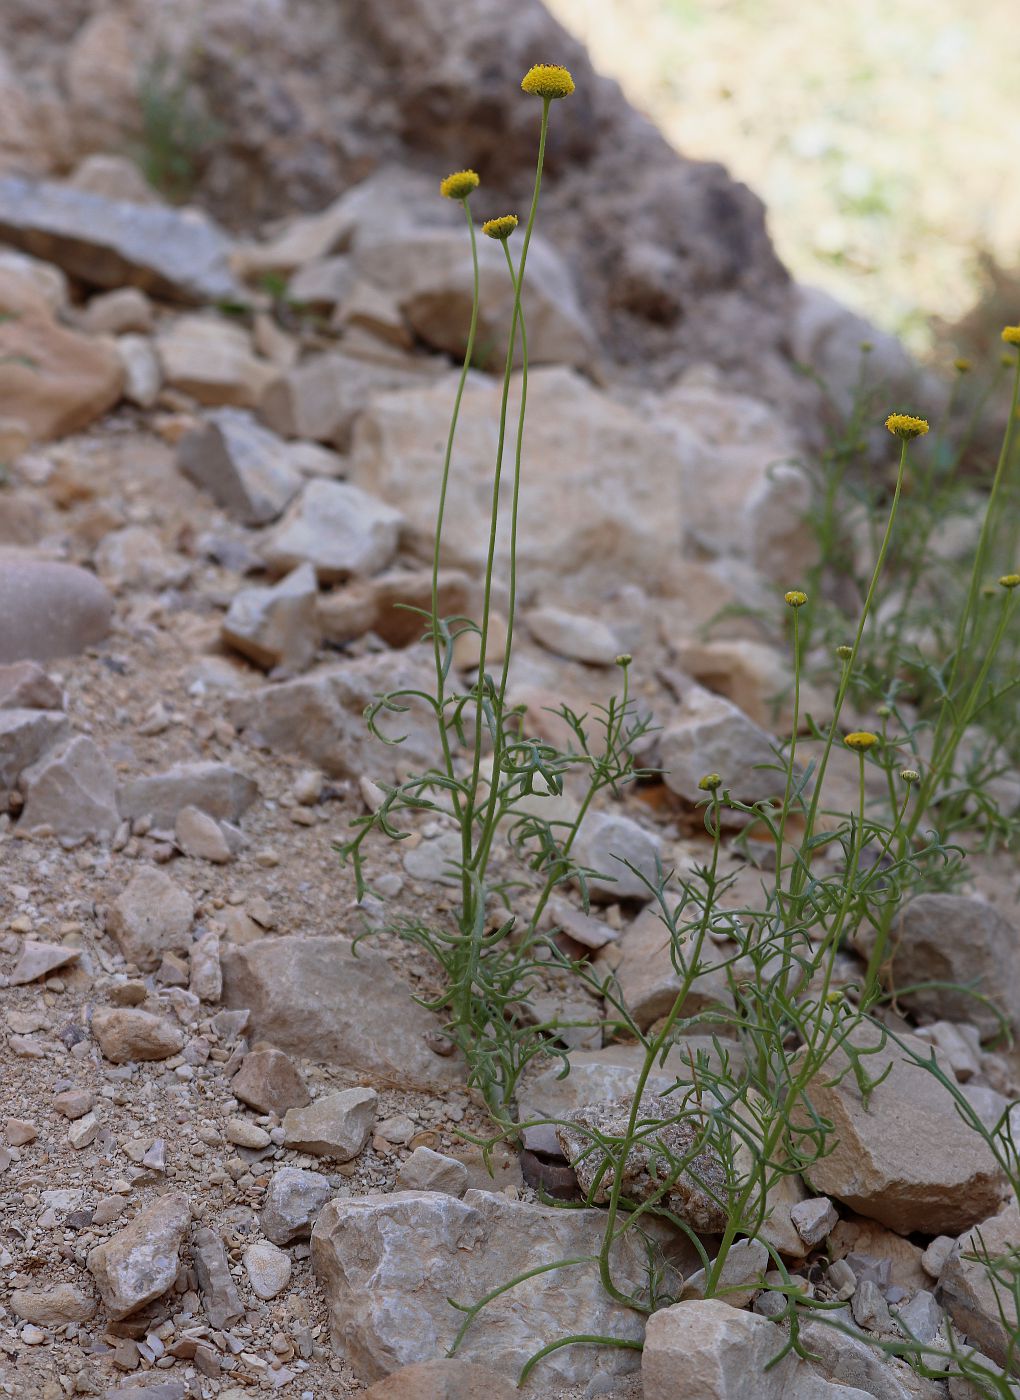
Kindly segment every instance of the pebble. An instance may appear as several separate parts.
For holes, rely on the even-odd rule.
[[[35,1125],[27,1120],[13,1118],[9,1118],[4,1126],[8,1144],[13,1147],[26,1145],[34,1141],[37,1136],[37,1129]]]
[[[227,1141],[235,1145],[254,1150],[258,1150],[269,1146],[271,1141],[270,1135],[266,1130],[247,1120],[239,1118],[233,1118],[228,1120],[225,1126],[224,1135]]]
[[[253,1290],[259,1298],[269,1300],[277,1296],[288,1283],[291,1273],[291,1259],[285,1251],[268,1242],[250,1244],[243,1254],[243,1262]]]
[[[93,1143],[98,1135],[101,1125],[98,1116],[93,1112],[89,1112],[72,1124],[68,1131],[68,1140],[71,1146],[77,1150],[81,1150]]]

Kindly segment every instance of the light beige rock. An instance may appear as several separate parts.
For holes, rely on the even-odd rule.
[[[832,1150],[804,1172],[812,1189],[836,1198],[858,1212],[900,1233],[957,1234],[995,1211],[1003,1196],[1004,1178],[987,1150],[962,1121],[947,1090],[889,1041],[885,1048],[868,1055],[865,1062],[869,1077],[876,1078],[889,1066],[888,1076],[873,1090],[866,1108],[852,1071],[833,1084],[849,1062],[844,1051],[837,1051],[810,1088],[809,1099],[815,1112],[833,1123]],[[878,1032],[867,1025],[854,1033],[855,1041],[868,1048],[878,1044]],[[908,1048],[927,1058],[931,1048],[909,1036],[902,1038]]]
[[[156,205],[160,203],[159,196],[147,182],[136,164],[126,156],[97,152],[85,157],[75,168],[67,183],[75,188],[110,200],[135,204]]]
[[[266,1300],[274,1298],[286,1287],[291,1275],[291,1261],[288,1254],[271,1242],[256,1242],[249,1245],[244,1252],[243,1261],[252,1289],[259,1298]]]
[[[602,1212],[546,1208],[471,1189],[462,1200],[438,1192],[401,1192],[373,1197],[337,1198],[323,1207],[312,1233],[312,1264],[328,1303],[332,1340],[362,1380],[374,1380],[405,1365],[446,1353],[462,1319],[446,1300],[475,1299],[524,1272],[558,1260],[597,1254],[604,1223]],[[643,1325],[637,1314],[612,1301],[602,1287],[594,1264],[535,1274],[487,1305],[484,1324],[469,1328],[457,1352],[464,1361],[482,1361],[499,1374],[515,1378],[530,1355],[552,1337],[579,1332],[639,1341]],[[537,1370],[535,1382],[543,1387],[561,1387],[633,1370],[637,1354],[623,1348],[576,1346],[553,1352]],[[641,1287],[644,1261],[628,1234],[613,1253],[614,1276],[620,1286]]]
[[[27,940],[22,946],[21,953],[8,979],[9,986],[26,985],[79,958],[81,954],[80,948]]]
[[[310,358],[282,374],[268,386],[260,406],[260,414],[268,426],[285,437],[307,439],[330,444],[343,452],[350,444],[352,430],[359,416],[379,394],[410,387],[436,377],[436,367],[430,362],[399,367],[380,365],[347,354],[327,353]]]
[[[321,938],[273,937],[242,947],[223,948],[224,1005],[251,1008],[253,1033],[285,1051],[398,1083],[439,1088],[460,1082],[465,1069],[457,1056],[445,1057],[433,1053],[426,1038],[439,1026],[435,1018],[413,1000],[410,991],[381,957],[362,948],[354,958],[348,939],[330,936]]]
[[[27,832],[45,830],[70,843],[112,836],[120,824],[115,771],[104,753],[92,739],[84,735],[75,735],[62,746],[51,750],[20,775],[19,787],[25,798],[19,825]]]
[[[764,731],[788,734],[792,719],[792,689],[793,675],[790,657],[771,645],[746,639],[739,640],[681,641],[675,648],[675,656],[680,669],[706,689],[724,696],[740,709],[750,721]],[[831,709],[831,698],[824,695],[804,678],[802,682],[800,721],[803,729],[805,715],[810,713],[820,724]]]
[[[176,842],[185,854],[211,863],[222,864],[229,862],[233,857],[232,849],[219,823],[211,816],[194,806],[185,806],[177,815],[174,830]]]
[[[173,1284],[178,1268],[178,1253],[191,1220],[189,1200],[181,1193],[169,1193],[139,1212],[128,1226],[90,1251],[86,1264],[95,1279],[104,1305],[112,1319],[124,1318],[164,1294]]]
[[[612,811],[591,811],[585,816],[572,849],[572,855],[578,865],[596,873],[588,877],[586,882],[592,898],[600,903],[610,903],[620,899],[646,902],[652,898],[656,880],[656,861],[661,855],[661,839],[623,813]]]
[[[274,1173],[266,1193],[265,1203],[260,1216],[260,1226],[267,1238],[277,1245],[283,1246],[308,1238],[315,1220],[322,1208],[331,1196],[331,1187],[326,1177],[318,1173],[293,1167],[281,1167]]]
[[[141,1009],[116,1007],[96,1009],[92,1019],[92,1030],[105,1058],[115,1064],[137,1061],[152,1061],[166,1059],[180,1051],[184,1043],[184,1034],[180,1029],[161,1017]]]
[[[391,563],[396,553],[403,517],[399,511],[348,482],[314,479],[306,483],[295,502],[262,543],[261,552],[271,570],[279,574],[309,563],[322,583],[335,583],[353,577],[377,574]]]
[[[162,367],[152,342],[148,337],[134,334],[117,336],[116,347],[125,375],[123,394],[126,400],[140,407],[149,408],[156,403],[163,385]]]
[[[240,1068],[231,1081],[231,1093],[258,1113],[274,1113],[281,1117],[290,1109],[303,1107],[310,1099],[305,1082],[291,1059],[283,1052],[269,1045],[257,1044],[244,1056]]]
[[[672,436],[649,424],[645,416],[602,393],[568,368],[540,368],[529,376],[526,466],[521,487],[519,565],[533,590],[554,589],[561,604],[583,610],[603,590],[607,574],[620,583],[656,581],[660,590],[669,593],[683,540],[683,453]],[[454,377],[446,377],[431,386],[378,396],[357,420],[352,445],[352,481],[399,507],[407,517],[411,544],[421,559],[430,557],[435,524],[434,496],[421,492],[422,481],[438,482],[455,385]],[[483,567],[487,541],[475,526],[489,515],[499,409],[500,386],[480,376],[469,380],[463,399],[452,460],[448,507],[442,542],[443,564],[476,573]],[[509,553],[509,516],[515,425],[508,428],[503,480],[504,506],[497,538],[498,574],[505,577]]]
[[[183,317],[157,335],[155,343],[166,384],[210,406],[230,405],[254,409],[279,371],[255,354],[247,330],[220,318],[195,315]]]
[[[526,613],[525,619],[529,632],[540,645],[560,656],[592,665],[605,666],[612,665],[622,650],[618,639],[611,628],[596,618],[570,613],[558,608],[543,607],[533,609]]]
[[[6,664],[24,660],[44,661],[76,654],[105,637],[109,629],[113,605],[108,591],[92,573],[73,565],[33,559],[0,559],[0,663]]]
[[[107,930],[114,938],[126,958],[144,971],[155,969],[164,951],[186,952],[190,946],[194,904],[189,894],[164,871],[155,867],[142,867],[110,906],[107,913]]]
[[[216,933],[206,932],[192,946],[190,954],[190,967],[189,990],[203,1002],[213,1004],[218,1003],[222,993],[222,973],[220,936]]]
[[[58,711],[63,709],[64,700],[61,688],[39,665],[31,661],[22,661],[7,665],[0,665],[0,710],[17,710],[21,709]]]
[[[370,1088],[357,1087],[321,1096],[306,1106],[290,1108],[283,1120],[287,1146],[293,1150],[329,1157],[341,1162],[351,1161],[361,1153],[371,1135],[375,1121],[378,1094]]]
[[[1007,1353],[1015,1348],[1015,1329],[1019,1320],[1013,1316],[1009,1292],[996,1283],[982,1259],[995,1260],[1008,1255],[1020,1245],[1020,1213],[1013,1202],[990,1218],[984,1219],[958,1241],[957,1248],[950,1253],[940,1275],[937,1297],[957,1329],[966,1334],[970,1343],[984,1352],[999,1365],[1006,1365]]]
[[[515,1400],[519,1392],[510,1381],[485,1367],[456,1359],[444,1358],[417,1363],[400,1369],[371,1386],[364,1394],[364,1400]]]
[[[80,325],[92,335],[120,335],[129,333],[148,334],[153,324],[153,306],[146,294],[138,288],[125,287],[93,297],[79,316]]]
[[[624,931],[613,948],[620,956],[615,970],[625,1004],[640,1028],[645,1029],[670,1011],[685,982],[684,946],[678,950],[680,971],[674,963],[669,931],[654,906],[643,911]],[[732,1006],[727,967],[734,959],[737,950],[731,945],[720,945],[706,939],[701,958],[702,970],[691,985],[684,1000],[681,1014],[686,1017]],[[733,969],[736,975],[741,971],[739,959]]]
[[[281,666],[291,670],[301,670],[312,660],[320,642],[319,592],[315,571],[311,564],[302,564],[273,586],[244,588],[235,593],[223,623],[223,638],[227,644],[266,670]]]
[[[400,1166],[396,1180],[396,1189],[402,1191],[438,1191],[461,1198],[468,1187],[468,1172],[464,1162],[437,1152],[426,1146],[418,1146]]]
[[[10,1294],[10,1305],[16,1316],[37,1325],[48,1327],[56,1327],[71,1323],[81,1323],[89,1321],[96,1313],[97,1301],[72,1283],[61,1283],[49,1288],[17,1289]]]
[[[45,301],[21,279],[0,269],[0,403],[17,405],[17,417],[34,439],[53,439],[80,430],[116,404],[124,384],[123,370],[117,352],[104,341],[90,339],[58,325]]]
[[[288,445],[243,409],[227,407],[214,410],[206,416],[203,425],[183,435],[177,447],[177,464],[182,472],[211,495],[233,518],[246,525],[264,525],[276,519],[298,491],[302,483],[302,474],[292,463]]]
[[[69,307],[70,293],[68,279],[61,269],[54,264],[10,248],[1,248],[0,253],[0,273],[11,274],[24,280],[45,303],[51,314],[60,315]]]
[[[160,589],[179,586],[185,582],[190,571],[188,563],[184,558],[166,549],[156,531],[142,526],[130,525],[107,534],[96,548],[94,558],[97,571],[103,580],[116,590],[128,588]]]
[[[122,815],[132,819],[149,815],[159,828],[172,828],[181,809],[187,806],[195,806],[216,819],[236,822],[258,797],[258,787],[254,780],[228,764],[216,761],[198,761],[177,764],[163,772],[131,780],[120,787],[118,797]]]
[[[14,788],[21,773],[51,748],[67,737],[70,727],[67,716],[58,710],[12,708],[0,710],[0,788],[7,790]]]
[[[369,579],[354,580],[343,587],[319,595],[317,608],[319,625],[326,640],[342,645],[372,630],[392,647],[404,647],[421,640],[428,626],[428,619],[411,608],[431,613],[431,570],[394,570]],[[473,588],[467,575],[459,571],[442,570],[439,577],[438,608],[440,618],[468,614]]]
[[[706,795],[697,787],[701,778],[713,771],[721,776],[723,783],[741,801],[751,803],[784,793],[785,776],[778,765],[771,736],[756,725],[730,701],[693,683],[683,687],[680,703],[658,737],[660,762],[666,786],[688,803],[695,803]]]

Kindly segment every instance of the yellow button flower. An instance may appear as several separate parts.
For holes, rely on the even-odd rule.
[[[929,422],[922,418],[901,414],[891,414],[886,420],[885,425],[889,432],[905,441],[929,433]]]
[[[722,783],[722,779],[719,774],[714,772],[706,775],[701,778],[698,783],[698,787],[700,790],[712,792],[718,789]]]
[[[575,86],[570,73],[566,68],[558,65],[538,64],[529,69],[520,86],[524,92],[539,96],[546,100],[563,98],[573,93]]]
[[[1008,344],[1020,346],[1020,325],[1008,325],[1001,331],[1001,337],[1002,341]]]
[[[803,591],[797,590],[792,590],[784,593],[784,600],[787,605],[795,609],[802,607],[808,602],[808,596]]]
[[[480,184],[480,178],[476,172],[470,169],[466,169],[449,174],[440,182],[440,194],[446,198],[458,200],[466,199]]]
[[[1000,577],[998,581],[1000,585],[1007,590],[1011,590],[1020,586],[1020,573],[1009,573]]]
[[[867,751],[878,742],[878,736],[872,732],[864,731],[854,731],[845,736],[844,742],[847,747],[859,752]]]
[[[512,213],[485,221],[482,225],[482,232],[490,238],[501,241],[506,241],[518,226],[518,217]]]

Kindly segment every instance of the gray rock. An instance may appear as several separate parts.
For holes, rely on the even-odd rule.
[[[359,1155],[368,1141],[374,1125],[378,1095],[373,1089],[359,1087],[324,1095],[304,1107],[289,1109],[283,1120],[287,1147],[306,1153],[331,1157],[340,1162],[350,1161]]]
[[[465,1164],[458,1159],[437,1152],[425,1146],[419,1146],[401,1165],[396,1176],[396,1190],[401,1191],[435,1191],[462,1198],[468,1186],[468,1172]]]
[[[266,1300],[276,1297],[289,1282],[292,1267],[289,1255],[271,1242],[254,1242],[245,1249],[243,1257],[244,1266],[253,1290],[259,1298]]]
[[[32,559],[0,559],[0,663],[5,664],[23,660],[43,661],[76,654],[103,639],[109,630],[113,606],[111,596],[94,574],[72,565]]]
[[[220,824],[205,812],[194,806],[185,806],[178,812],[174,827],[174,838],[177,845],[185,855],[217,864],[225,864],[233,858],[233,851],[230,843]]]
[[[141,1211],[129,1225],[90,1251],[87,1257],[87,1266],[95,1279],[104,1305],[112,1319],[124,1318],[163,1295],[172,1286],[178,1270],[178,1253],[191,1220],[188,1198],[179,1193],[169,1193]]]
[[[280,574],[306,563],[312,565],[320,582],[328,583],[379,573],[391,563],[396,553],[403,517],[399,511],[351,483],[317,478],[308,481],[295,502],[265,539],[260,550],[270,568]]]
[[[37,664],[31,661],[21,661],[0,667],[0,710],[43,710],[58,711],[63,709],[64,701],[60,686]]]
[[[674,1122],[667,1121],[683,1111],[686,1102],[680,1094],[668,1099],[645,1095],[635,1129],[636,1139],[622,1164],[625,1195],[638,1202],[657,1194],[665,1180],[676,1178],[662,1198],[669,1209],[701,1233],[721,1232],[726,1223],[726,1176],[722,1161],[709,1145],[695,1150],[701,1130],[690,1114]],[[625,1098],[603,1103],[586,1105],[571,1114],[567,1124],[556,1125],[556,1135],[564,1155],[573,1168],[585,1197],[596,1202],[608,1202],[613,1186],[613,1169],[603,1171],[607,1153],[598,1144],[598,1136],[621,1140],[626,1133],[633,1100]]]
[[[290,1109],[303,1107],[310,1099],[305,1083],[296,1067],[287,1055],[271,1046],[257,1044],[245,1055],[238,1071],[231,1081],[231,1092],[242,1102],[263,1114],[275,1113],[281,1118]]]
[[[943,1312],[932,1293],[920,1289],[908,1302],[894,1309],[894,1315],[899,1325],[906,1335],[919,1341],[926,1346],[934,1345],[943,1321]]]
[[[843,1385],[856,1388],[851,1394],[869,1395],[879,1400],[944,1400],[944,1392],[939,1382],[918,1377],[905,1361],[884,1356],[868,1339],[850,1335],[822,1321],[804,1317],[801,1323],[801,1336],[807,1352],[816,1358],[821,1371]],[[837,1314],[837,1319],[845,1327],[852,1327],[851,1317]]]
[[[258,586],[242,589],[235,594],[223,623],[223,639],[230,646],[266,670],[281,666],[293,671],[303,669],[313,658],[320,642],[320,626],[317,608],[319,593],[315,571],[311,564],[302,564],[270,588]]]
[[[53,262],[75,277],[93,286],[114,288],[136,285],[164,300],[195,302],[235,299],[241,294],[229,268],[230,241],[212,221],[194,209],[181,211],[162,204],[147,206],[116,200],[54,182],[40,182],[8,176],[0,179],[0,239]]]
[[[154,867],[142,867],[110,906],[107,915],[107,930],[114,937],[125,957],[144,971],[154,970],[165,952],[186,952],[190,945],[194,906],[192,899],[165,871]]]
[[[222,976],[220,935],[216,933],[205,933],[193,945],[190,952],[190,969],[189,990],[203,1002],[213,1005],[219,1001],[222,993]]]
[[[739,799],[749,803],[782,794],[785,779],[781,771],[756,765],[777,763],[771,736],[754,724],[733,704],[722,696],[693,683],[684,687],[681,705],[659,735],[659,757],[666,786],[685,801],[693,804],[706,796],[698,786],[700,778],[715,771],[722,777],[723,783]]]
[[[620,937],[616,946],[620,954],[616,975],[626,1006],[640,1028],[645,1029],[671,1009],[687,978],[674,964],[670,934],[656,906],[645,909]],[[715,1008],[732,1006],[728,970],[739,976],[742,964],[733,945],[718,945],[706,939],[701,958],[701,970],[688,989],[681,1012],[684,1017],[711,1013]],[[682,947],[679,967],[684,968]]]
[[[761,1289],[772,1258],[765,1244],[761,1240],[739,1239],[731,1246],[716,1281],[714,1295],[732,1307],[745,1308]],[[684,1288],[684,1299],[704,1299],[707,1273],[702,1268],[687,1279]]]
[[[546,649],[560,656],[592,665],[611,666],[622,650],[618,638],[609,626],[597,619],[551,607],[531,609],[524,615],[528,630],[536,641]]]
[[[836,1225],[839,1217],[830,1200],[826,1197],[815,1197],[797,1203],[791,1209],[791,1218],[798,1234],[808,1249],[814,1248],[822,1242]]]
[[[118,796],[122,815],[130,819],[149,815],[158,827],[171,830],[182,807],[193,806],[220,820],[236,822],[258,796],[258,787],[254,780],[225,763],[213,761],[199,761],[179,764],[161,773],[133,780],[121,786]]]
[[[418,384],[423,377],[422,373],[373,363],[346,355],[330,353],[310,358],[279,377],[266,391],[260,405],[260,413],[269,427],[285,437],[330,443],[342,451],[349,446],[352,428],[358,416],[376,394]]]
[[[77,734],[60,748],[51,750],[20,775],[19,786],[25,797],[20,823],[25,831],[47,830],[69,842],[112,836],[120,823],[115,772],[107,757],[91,738]]]
[[[439,1028],[436,1018],[413,1000],[410,991],[379,955],[361,950],[354,957],[349,940],[332,936],[316,938],[267,937],[250,946],[223,948],[224,1005],[250,1008],[254,1034],[289,1052],[410,1087],[440,1088],[463,1081],[464,1067],[458,1056],[444,1057],[430,1051],[427,1037]]]
[[[79,958],[81,953],[79,948],[34,941],[26,941],[22,946],[21,954],[7,981],[10,986],[26,985]]]
[[[971,1344],[985,1353],[998,1365],[1016,1364],[1014,1354],[1016,1321],[1010,1317],[1011,1305],[1008,1292],[995,1279],[983,1260],[993,1261],[1009,1254],[1020,1246],[1020,1211],[1012,1202],[990,1218],[983,1220],[959,1240],[959,1248],[949,1255],[941,1274],[935,1297],[948,1313],[955,1327],[966,1335]]]
[[[308,1238],[319,1213],[332,1195],[330,1184],[325,1177],[315,1172],[291,1167],[282,1167],[275,1172],[267,1189],[265,1201],[260,1217],[260,1226],[266,1237],[276,1245],[283,1246]]]
[[[588,878],[587,885],[593,899],[607,903],[622,899],[632,899],[647,902],[653,895],[641,875],[656,886],[656,863],[661,851],[661,840],[629,817],[615,812],[593,811],[586,815],[572,849],[572,855],[580,866],[596,871],[597,875]]]
[[[70,729],[69,720],[62,712],[39,709],[8,708],[0,710],[0,789],[9,790],[14,788],[21,773],[68,734]]]
[[[177,448],[177,463],[183,473],[212,496],[233,518],[246,525],[264,525],[276,519],[301,487],[303,477],[290,463],[286,444],[274,433],[259,423],[250,412],[237,408],[225,407],[208,413],[203,426],[183,436]]]
[[[469,1302],[541,1265],[597,1254],[605,1221],[601,1212],[537,1207],[484,1191],[469,1190],[462,1201],[437,1192],[401,1192],[373,1197],[333,1199],[320,1214],[312,1234],[312,1264],[327,1299],[332,1340],[362,1380],[374,1380],[400,1367],[447,1351],[463,1318],[447,1301]],[[464,1361],[482,1360],[497,1373],[516,1377],[525,1361],[547,1340],[574,1332],[638,1341],[643,1327],[639,1315],[611,1300],[602,1286],[594,1263],[534,1275],[490,1303],[457,1350]],[[539,1369],[537,1379],[546,1386],[563,1386],[632,1370],[637,1354],[624,1348],[576,1346],[553,1352]],[[614,1250],[613,1270],[618,1286],[640,1289],[644,1280],[645,1256],[628,1234]]]
[[[206,1316],[211,1326],[221,1329],[244,1316],[244,1306],[230,1272],[226,1251],[221,1236],[212,1230],[204,1227],[196,1230],[192,1250],[192,1257],[203,1301]]]
[[[146,336],[129,334],[120,336],[116,339],[116,349],[123,368],[125,380],[123,395],[127,401],[143,408],[151,407],[156,403],[163,384],[163,373],[161,364],[151,339]]]

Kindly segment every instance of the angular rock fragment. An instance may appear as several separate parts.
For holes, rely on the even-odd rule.
[[[592,811],[585,817],[573,846],[572,855],[579,865],[599,873],[587,878],[587,886],[593,899],[607,903],[620,899],[651,900],[657,877],[657,858],[661,850],[661,840],[631,818],[616,812]]]
[[[194,905],[190,896],[164,871],[155,867],[142,867],[113,902],[107,913],[107,929],[117,942],[125,957],[145,972],[158,966],[162,954],[169,951],[184,952],[190,947]]]
[[[217,864],[228,863],[233,857],[233,850],[220,824],[205,812],[195,806],[185,806],[177,815],[174,827],[175,841],[183,853],[194,858]]]
[[[258,787],[254,780],[225,763],[213,761],[197,761],[177,764],[161,773],[132,780],[120,787],[118,796],[122,815],[131,819],[149,815],[159,828],[172,828],[181,809],[192,805],[218,820],[237,821],[258,796]]]
[[[302,670],[313,658],[320,642],[320,625],[318,611],[319,590],[314,569],[311,564],[302,564],[272,586],[243,588],[235,594],[223,623],[223,639],[230,646],[266,670],[282,666],[292,670]]]
[[[72,1283],[61,1283],[49,1288],[17,1289],[10,1294],[10,1305],[16,1316],[32,1323],[46,1327],[56,1327],[71,1323],[82,1323],[92,1319],[97,1309],[97,1301]]]
[[[22,661],[0,666],[0,710],[61,711],[64,704],[61,688],[37,663],[30,661]]]
[[[260,1226],[266,1237],[276,1245],[283,1246],[308,1238],[317,1216],[332,1194],[330,1185],[325,1177],[315,1172],[291,1167],[282,1167],[275,1172],[266,1193],[265,1203],[260,1218]]]
[[[92,739],[84,735],[76,735],[59,748],[50,750],[20,775],[19,787],[25,798],[20,824],[26,832],[45,830],[69,842],[112,836],[120,823],[115,772],[107,757]]]
[[[373,1129],[378,1096],[374,1090],[366,1088],[353,1088],[322,1096],[303,1108],[290,1108],[283,1121],[287,1147],[314,1155],[328,1156],[340,1162],[347,1162],[358,1156],[365,1146]]]
[[[95,1279],[104,1305],[112,1319],[124,1318],[164,1294],[172,1285],[177,1274],[179,1250],[191,1221],[191,1213],[188,1198],[179,1193],[169,1193],[138,1213],[131,1223],[108,1240],[92,1249],[87,1258],[87,1266]]]
[[[81,953],[79,948],[42,942],[26,941],[22,946],[19,958],[7,981],[10,986],[26,985],[79,958]]]
[[[993,1216],[982,1221],[961,1237],[942,1269],[936,1296],[958,1330],[966,1334],[969,1342],[989,1356],[1000,1366],[1007,1364],[1007,1356],[1016,1371],[1015,1336],[1020,1325],[1006,1280],[1015,1275],[1020,1247],[1020,1214],[1015,1203],[1010,1203]]]
[[[447,1156],[425,1146],[418,1146],[398,1170],[395,1189],[402,1191],[436,1191],[459,1197],[463,1197],[468,1185],[468,1172],[466,1166],[459,1159]]]
[[[698,787],[700,779],[710,772],[718,772],[724,783],[740,801],[751,803],[782,794],[785,775],[778,768],[772,738],[725,698],[692,683],[684,690],[681,704],[659,737],[659,754],[666,786],[688,803],[695,803],[705,795]]]
[[[166,1059],[180,1051],[184,1043],[184,1033],[168,1021],[150,1012],[137,1008],[97,1008],[92,1019],[92,1030],[105,1058],[115,1064]]]
[[[403,517],[399,511],[351,483],[316,478],[307,482],[298,498],[264,540],[261,551],[271,569],[280,574],[306,563],[312,565],[320,582],[335,583],[354,577],[377,574],[391,563],[396,553]]]
[[[244,1316],[244,1306],[231,1274],[225,1248],[220,1235],[207,1227],[196,1231],[193,1243],[192,1256],[206,1316],[211,1326],[221,1329]]]
[[[233,518],[246,525],[264,525],[276,519],[299,489],[304,478],[290,463],[287,445],[276,435],[263,426],[249,413],[237,408],[225,407],[207,414],[203,426],[183,436],[177,448],[177,463],[182,472],[211,495]]]
[[[282,1118],[289,1109],[304,1107],[311,1100],[304,1081],[290,1057],[270,1045],[256,1043],[243,1059],[240,1068],[231,1081],[231,1092],[242,1102],[262,1114],[274,1113]]]

